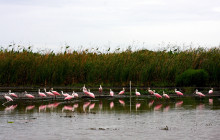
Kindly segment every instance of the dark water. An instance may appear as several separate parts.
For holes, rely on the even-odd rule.
[[[61,100],[54,101],[48,100],[43,101],[39,100],[33,100],[17,101],[5,104],[7,106],[0,105],[0,140],[14,139],[18,140],[29,139],[52,139],[50,140],[63,139],[67,140],[70,139],[168,139],[212,139],[214,140],[219,139],[220,135],[219,131],[220,129],[220,98],[216,97],[209,98],[187,97],[158,100],[157,99],[144,97],[138,98],[133,97],[133,98],[126,97],[124,98],[107,98],[91,99],[87,98],[83,99],[75,99],[70,102],[65,102]]]

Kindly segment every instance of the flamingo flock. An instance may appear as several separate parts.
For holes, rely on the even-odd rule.
[[[41,89],[38,89],[38,96],[42,98],[42,99],[48,97],[54,97],[56,100],[56,96],[62,96],[65,98],[63,99],[68,101],[74,98],[78,98],[79,96],[77,92],[76,94],[73,90],[72,94],[64,93],[62,90],[60,95],[60,93],[56,91],[51,88],[48,92],[45,87],[44,89],[44,93],[39,90]],[[161,95],[154,90],[152,90],[149,88],[148,87],[147,91],[149,94],[154,96],[158,99],[164,98],[166,99],[170,99],[170,96],[163,91],[162,95]],[[5,94],[4,97],[7,101],[6,103],[14,100],[12,99],[14,98],[18,98],[20,97],[16,94],[11,92],[11,90],[9,90],[8,94]],[[84,85],[82,89],[83,93],[89,97],[91,98],[95,98],[95,94],[90,91],[90,89],[86,90],[88,89]],[[24,93],[24,97],[28,98],[29,99],[34,99],[35,97],[35,96],[29,93],[28,94],[26,90]],[[200,97],[205,97],[205,94],[204,94],[196,89],[195,94]],[[175,92],[177,96],[184,96],[184,94],[176,89],[174,89],[174,93]],[[118,93],[119,96],[124,94],[125,92],[125,88],[121,88],[123,89]],[[141,94],[136,88],[135,90],[135,94],[137,97],[141,95]],[[111,88],[109,94],[111,97],[115,96],[113,91]],[[103,89],[101,85],[100,85],[99,89],[99,93],[102,93],[103,91]],[[213,88],[211,88],[208,92],[208,94],[212,94],[213,92]]]

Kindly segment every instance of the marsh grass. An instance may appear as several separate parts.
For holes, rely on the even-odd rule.
[[[140,86],[174,86],[176,85],[175,81],[176,77],[188,69],[203,69],[210,75],[206,86],[220,86],[220,48],[202,49],[204,48],[190,49],[182,51],[172,51],[168,50],[158,51],[141,50],[135,51],[128,50],[120,52],[116,51],[114,52],[101,53],[100,51],[90,51],[87,49],[79,51],[71,51],[67,49],[61,53],[55,53],[51,51],[45,53],[32,51],[31,47],[27,48],[7,49],[0,49],[0,84],[3,86],[7,85],[10,86],[35,85],[42,86],[69,86],[86,84],[91,85],[98,85],[100,84],[108,86],[128,86],[131,79],[133,85]]]

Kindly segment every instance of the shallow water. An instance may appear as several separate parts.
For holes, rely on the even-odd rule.
[[[139,98],[132,98],[127,97],[123,98],[106,98],[92,99],[88,98],[82,99],[76,99],[70,102],[65,102],[61,100],[54,101],[48,100],[43,101],[39,100],[33,100],[17,101],[9,103],[4,106],[0,105],[0,140],[9,139],[61,139],[132,139],[202,139],[218,139],[220,136],[219,132],[220,128],[220,98],[216,97],[210,98],[187,97],[177,98],[173,98],[169,100],[159,100],[152,98],[143,97]]]

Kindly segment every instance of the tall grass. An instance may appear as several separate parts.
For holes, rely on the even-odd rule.
[[[158,51],[141,50],[135,51],[128,50],[121,52],[104,53],[96,52],[92,52],[87,50],[75,51],[65,50],[65,52],[56,54],[50,51],[46,53],[34,52],[30,48],[24,49],[0,49],[0,82],[1,86],[37,85],[42,86],[63,86],[85,84],[83,83],[94,85],[101,84],[115,86],[123,86],[128,84],[131,79],[135,85],[144,86],[174,86],[176,77],[188,69],[203,69],[207,71],[209,75],[209,82],[207,86],[220,86],[220,48],[202,49],[203,48],[194,49],[190,49],[182,51],[166,51],[168,50]]]

